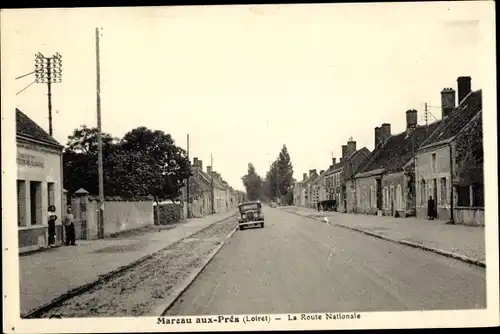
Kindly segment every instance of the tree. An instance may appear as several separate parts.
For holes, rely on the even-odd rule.
[[[144,127],[138,127],[125,135],[120,144],[121,150],[129,156],[141,161],[133,163],[128,162],[128,166],[135,169],[121,168],[122,172],[132,173],[136,182],[132,190],[139,193],[149,194],[157,198],[161,198],[176,199],[180,194],[180,190],[186,183],[188,176],[191,176],[190,164],[185,150],[176,146],[170,134],[167,134],[162,131],[153,131]]]
[[[264,184],[264,194],[269,198],[279,198],[283,203],[288,204],[293,200],[293,190],[292,188],[294,183],[293,174],[293,168],[289,154],[286,145],[283,145],[282,149],[279,154],[276,160],[271,164],[270,169],[267,173]]]
[[[170,135],[160,131],[153,131],[144,127],[139,127],[127,133],[121,140],[113,137],[108,134],[103,134],[103,167],[105,196],[120,196],[128,198],[152,195],[157,199],[164,198],[173,199],[177,198],[188,176],[191,172],[185,150],[176,146]],[[82,187],[92,194],[98,194],[97,157],[98,141],[96,128],[88,128],[84,126],[74,131],[68,138],[68,144],[63,157],[64,182],[65,188],[71,193]]]
[[[260,176],[256,172],[254,165],[250,162],[248,165],[248,171],[246,175],[241,178],[245,187],[248,200],[257,200],[261,198],[262,194],[262,180]]]
[[[454,185],[459,186],[467,186],[477,184],[483,184],[484,172],[484,155],[483,142],[482,119],[482,111],[475,117],[474,117],[461,134],[457,137],[455,155],[454,181]]]

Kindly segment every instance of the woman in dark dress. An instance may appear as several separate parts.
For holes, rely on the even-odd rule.
[[[50,207],[49,205],[48,220],[48,246],[51,248],[55,246],[56,232],[55,227],[55,223],[57,219],[57,216],[55,212],[56,210],[55,206],[51,205]]]
[[[429,195],[429,199],[427,205],[428,216],[429,220],[433,220],[437,216],[435,208],[435,202],[431,195],[430,197]]]

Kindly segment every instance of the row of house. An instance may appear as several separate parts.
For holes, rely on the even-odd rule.
[[[428,200],[431,195],[434,200],[438,219],[458,223],[484,224],[484,184],[480,181],[456,183],[458,142],[465,131],[476,131],[482,142],[482,133],[481,126],[473,128],[471,124],[482,119],[482,90],[471,91],[471,77],[458,77],[457,82],[458,95],[453,88],[446,88],[441,91],[441,119],[426,125],[418,125],[418,111],[413,109],[406,111],[406,128],[401,133],[392,134],[390,123],[384,123],[374,129],[374,148],[371,153],[366,147],[356,150],[356,142],[351,139],[342,148],[342,157],[338,163],[333,159],[332,163],[326,171],[309,170],[309,174],[304,174],[302,181],[295,184],[295,205],[315,207],[319,201],[331,199],[336,201],[337,211],[403,217],[414,216],[425,218],[428,212]],[[476,173],[483,173],[482,166]]]
[[[222,177],[218,172],[212,170],[212,166],[206,166],[206,172],[203,168],[203,162],[195,156],[192,163],[192,176],[189,180],[189,200],[187,197],[188,189],[184,187],[184,197],[188,205],[188,210],[191,216],[204,216],[213,213],[220,213],[227,212],[235,208],[238,204],[244,200],[245,194],[232,188]]]

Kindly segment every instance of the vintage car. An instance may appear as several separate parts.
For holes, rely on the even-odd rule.
[[[272,208],[276,208],[276,202],[272,201],[270,203],[270,207]]]
[[[242,203],[238,206],[240,214],[240,218],[238,219],[239,229],[242,230],[247,227],[260,226],[262,229],[264,226],[264,216],[262,212],[262,206],[260,201],[249,201]]]

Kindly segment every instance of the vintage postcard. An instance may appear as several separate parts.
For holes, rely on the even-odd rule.
[[[490,1],[449,2],[191,6],[41,9],[1,10],[2,114],[2,211],[4,333],[63,333],[360,329],[485,327],[499,325],[496,63],[494,3]]]

